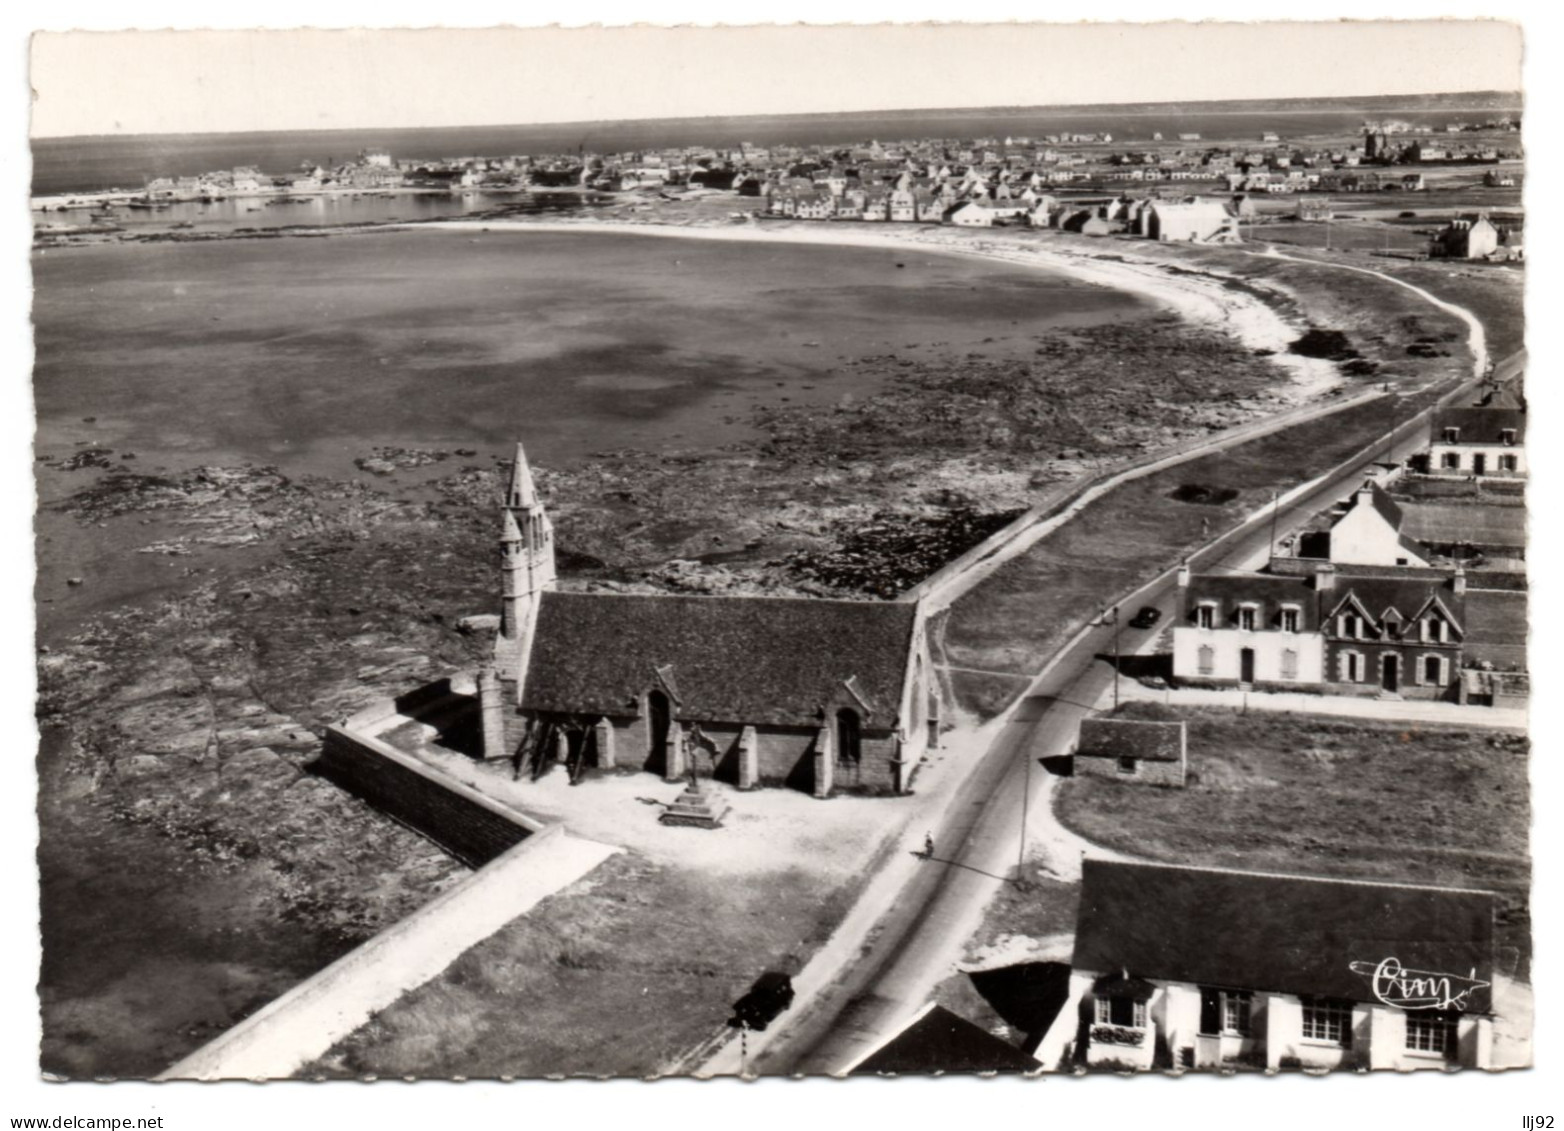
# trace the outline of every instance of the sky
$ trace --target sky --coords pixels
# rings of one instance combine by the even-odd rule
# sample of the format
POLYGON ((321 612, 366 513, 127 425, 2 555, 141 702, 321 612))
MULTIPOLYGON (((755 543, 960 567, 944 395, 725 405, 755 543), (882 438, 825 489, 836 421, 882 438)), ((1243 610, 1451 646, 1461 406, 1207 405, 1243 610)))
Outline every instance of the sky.
POLYGON ((614 119, 1014 105, 1038 105, 1520 89, 1521 29, 1511 22, 1430 20, 1390 23, 1022 24, 793 27, 660 27, 42 32, 32 44, 33 136, 96 134, 515 124, 614 119))

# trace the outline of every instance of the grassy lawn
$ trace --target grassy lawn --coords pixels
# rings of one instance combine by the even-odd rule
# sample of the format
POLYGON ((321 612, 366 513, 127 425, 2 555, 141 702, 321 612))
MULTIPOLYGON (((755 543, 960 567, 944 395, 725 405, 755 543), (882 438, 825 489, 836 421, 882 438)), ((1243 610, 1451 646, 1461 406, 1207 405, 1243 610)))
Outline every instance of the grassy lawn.
MULTIPOLYGON (((1184 790, 1143 788, 1107 778, 1069 778, 1057 795, 1056 815, 1068 827, 1097 844, 1145 858, 1180 863, 1484 889, 1501 893, 1499 970, 1527 976, 1530 955, 1528 842, 1530 818, 1527 741, 1518 735, 1230 711, 1212 708, 1177 712, 1189 722, 1190 782, 1184 790)), ((1123 710, 1139 716, 1174 717, 1160 704, 1129 704, 1123 710)))
POLYGON ((435 980, 409 993, 301 1072, 299 1076, 538 1077, 579 1075, 646 1077, 666 1071, 693 1048, 723 1031, 732 1004, 767 969, 795 973, 846 912, 856 882, 829 884, 800 868, 741 877, 660 866, 635 853, 623 853, 470 950, 435 980))

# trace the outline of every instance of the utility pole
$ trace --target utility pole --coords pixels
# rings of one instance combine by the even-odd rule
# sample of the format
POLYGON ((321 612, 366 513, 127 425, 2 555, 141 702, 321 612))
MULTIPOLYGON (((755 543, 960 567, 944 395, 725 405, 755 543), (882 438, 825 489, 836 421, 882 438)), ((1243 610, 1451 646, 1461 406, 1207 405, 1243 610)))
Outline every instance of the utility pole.
POLYGON ((1024 870, 1026 857, 1028 814, 1032 757, 1031 749, 1024 749, 1025 771, 1022 800, 1020 841, 1018 849, 1018 865, 1016 885, 1019 890, 1025 890, 1027 884, 1024 870))
POLYGON ((1267 556, 1268 561, 1275 557, 1275 553, 1277 538, 1277 523, 1279 507, 1279 497, 1277 491, 1273 487, 1273 495, 1271 507, 1272 511, 1270 527, 1270 548, 1267 556))
POLYGON ((1115 605, 1111 611, 1113 627, 1114 711, 1116 715, 1120 705, 1119 671, 1120 665, 1119 635, 1120 631, 1119 606, 1115 605))

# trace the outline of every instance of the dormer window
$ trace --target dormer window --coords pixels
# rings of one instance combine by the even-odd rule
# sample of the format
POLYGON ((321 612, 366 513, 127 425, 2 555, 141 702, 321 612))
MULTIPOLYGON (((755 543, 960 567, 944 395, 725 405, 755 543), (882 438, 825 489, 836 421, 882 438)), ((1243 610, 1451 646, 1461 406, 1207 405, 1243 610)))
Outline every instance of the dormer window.
POLYGON ((1240 607, 1237 612, 1239 630, 1254 631, 1256 627, 1257 615, 1257 606, 1247 604, 1240 607))
POLYGON ((1513 446, 1517 440, 1517 430, 1512 428, 1502 429, 1501 436, 1502 442, 1508 446, 1513 446))
POLYGON ((1423 625, 1425 642, 1442 643, 1446 642, 1447 627, 1444 621, 1433 615, 1424 620, 1423 625))
POLYGON ((1203 602, 1196 608, 1196 625, 1202 629, 1210 629, 1214 628, 1216 608, 1213 602, 1203 602))
POLYGON ((1447 427, 1443 429, 1443 441, 1449 443, 1454 443, 1459 442, 1460 430, 1458 427, 1447 427))
POLYGON ((1297 607, 1288 606, 1281 609, 1280 616, 1280 628, 1283 633, 1298 633, 1300 623, 1300 611, 1297 607))
POLYGON ((1342 613, 1338 619, 1338 631, 1339 635, 1346 638, 1361 639, 1363 635, 1363 618, 1356 613, 1342 613))

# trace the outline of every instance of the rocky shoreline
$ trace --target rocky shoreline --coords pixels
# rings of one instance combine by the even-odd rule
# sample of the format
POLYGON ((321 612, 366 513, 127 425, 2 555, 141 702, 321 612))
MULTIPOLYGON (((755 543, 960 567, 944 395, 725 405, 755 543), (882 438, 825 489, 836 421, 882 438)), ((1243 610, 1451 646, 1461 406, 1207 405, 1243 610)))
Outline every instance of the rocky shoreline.
MULTIPOLYGON (((126 453, 96 445, 49 464, 71 487, 48 506, 77 524, 119 532, 135 552, 197 560, 171 597, 98 615, 67 631, 40 656, 40 720, 69 729, 49 776, 60 829, 106 819, 175 846, 190 866, 180 885, 248 885, 245 919, 229 928, 262 936, 284 924, 304 926, 346 949, 404 915, 454 880, 460 869, 428 844, 325 784, 309 772, 322 728, 369 702, 480 662, 486 642, 461 622, 495 605, 495 517, 505 467, 468 449, 376 446, 354 457, 363 479, 290 476, 272 465, 213 466, 143 474, 126 453), (133 531, 154 522, 174 532, 138 543, 133 531)), ((908 349, 842 359, 880 391, 834 406, 787 404, 753 410, 758 440, 712 448, 601 451, 571 466, 534 469, 556 525, 564 585, 622 591, 791 594, 881 599, 895 595, 990 533, 1044 490, 1151 450, 1280 410, 1301 394, 1283 360, 1210 323, 1168 316, 1136 323, 1027 334, 1030 360, 908 349)), ((83 1004, 45 997, 46 1068, 66 1075, 138 1073, 112 1044, 69 1035, 67 1021, 83 1004)), ((178 1056, 197 1037, 172 1030, 149 1045, 178 1056)))

